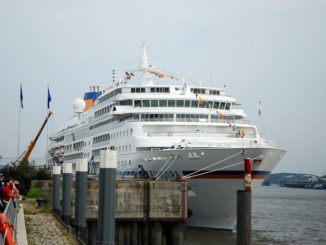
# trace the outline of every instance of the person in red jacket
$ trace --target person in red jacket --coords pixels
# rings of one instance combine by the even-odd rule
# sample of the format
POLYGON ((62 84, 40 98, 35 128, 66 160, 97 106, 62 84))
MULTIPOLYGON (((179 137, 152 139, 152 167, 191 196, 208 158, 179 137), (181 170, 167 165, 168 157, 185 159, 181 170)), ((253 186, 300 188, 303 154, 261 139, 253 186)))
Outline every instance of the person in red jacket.
POLYGON ((5 181, 5 185, 2 189, 3 197, 3 203, 6 207, 9 202, 10 200, 10 198, 14 198, 15 197, 12 193, 11 195, 10 182, 11 181, 7 180, 5 181))

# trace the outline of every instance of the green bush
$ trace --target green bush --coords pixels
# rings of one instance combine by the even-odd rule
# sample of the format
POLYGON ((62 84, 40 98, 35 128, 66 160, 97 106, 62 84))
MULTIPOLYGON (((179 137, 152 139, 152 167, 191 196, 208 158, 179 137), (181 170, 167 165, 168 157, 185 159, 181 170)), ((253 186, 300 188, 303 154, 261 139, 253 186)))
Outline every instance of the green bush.
POLYGON ((31 180, 35 179, 36 180, 47 180, 51 179, 51 175, 48 169, 39 169, 34 166, 27 161, 26 162, 14 163, 9 164, 5 167, 1 169, 0 170, 0 176, 2 173, 3 179, 7 179, 18 180, 20 183, 19 190, 21 195, 26 195, 29 189, 31 184, 31 180))
POLYGON ((30 190, 28 192, 27 196, 30 198, 36 198, 40 197, 41 193, 41 190, 37 188, 30 188, 30 190))

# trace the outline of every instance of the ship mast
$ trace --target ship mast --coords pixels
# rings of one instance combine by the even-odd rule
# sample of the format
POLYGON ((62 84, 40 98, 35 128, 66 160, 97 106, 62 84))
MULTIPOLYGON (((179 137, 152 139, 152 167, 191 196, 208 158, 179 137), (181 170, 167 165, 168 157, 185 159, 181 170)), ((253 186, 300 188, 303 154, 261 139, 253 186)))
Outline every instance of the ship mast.
POLYGON ((146 50, 146 46, 144 42, 141 47, 142 47, 142 56, 140 57, 142 61, 141 66, 139 70, 143 73, 142 76, 142 80, 141 85, 149 85, 149 86, 153 85, 152 74, 148 71, 152 70, 150 66, 148 64, 148 59, 146 50))

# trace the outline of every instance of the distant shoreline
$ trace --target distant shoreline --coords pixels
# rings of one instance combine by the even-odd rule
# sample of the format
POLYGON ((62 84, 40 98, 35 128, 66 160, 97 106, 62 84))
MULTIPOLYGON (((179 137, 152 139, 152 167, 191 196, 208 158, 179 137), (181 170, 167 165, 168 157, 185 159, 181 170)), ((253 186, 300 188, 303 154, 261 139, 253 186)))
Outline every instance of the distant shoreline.
POLYGON ((276 174, 270 174, 264 181, 262 185, 266 186, 277 185, 281 187, 299 188, 312 189, 326 189, 326 175, 322 176, 316 176, 316 175, 300 173, 301 174, 293 173, 278 173, 276 174))

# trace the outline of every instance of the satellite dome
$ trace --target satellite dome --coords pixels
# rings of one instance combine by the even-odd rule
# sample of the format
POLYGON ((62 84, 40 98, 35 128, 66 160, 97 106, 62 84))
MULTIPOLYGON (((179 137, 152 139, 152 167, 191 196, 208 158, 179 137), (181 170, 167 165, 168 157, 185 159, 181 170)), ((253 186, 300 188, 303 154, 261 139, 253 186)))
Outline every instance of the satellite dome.
POLYGON ((83 112, 86 105, 85 101, 82 99, 78 98, 74 100, 73 103, 73 109, 75 113, 81 113, 83 112))

